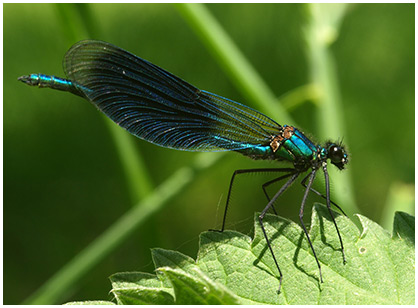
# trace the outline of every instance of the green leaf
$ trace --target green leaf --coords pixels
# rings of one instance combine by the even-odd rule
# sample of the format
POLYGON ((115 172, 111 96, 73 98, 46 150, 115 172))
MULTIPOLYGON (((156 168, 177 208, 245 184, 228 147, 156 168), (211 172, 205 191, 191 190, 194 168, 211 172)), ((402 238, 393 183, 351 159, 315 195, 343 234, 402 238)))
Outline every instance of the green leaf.
POLYGON ((234 231, 216 232, 203 232, 200 236, 200 246, 197 261, 178 252, 153 248, 152 253, 157 275, 141 273, 120 273, 112 276, 112 292, 118 304, 414 304, 415 297, 414 278, 415 257, 414 252, 414 217, 404 213, 395 213, 393 235, 366 217, 357 215, 362 226, 361 230, 347 217, 334 213, 343 240, 347 262, 343 264, 339 240, 327 208, 322 205, 316 204, 313 209, 311 223, 310 236, 321 265, 324 283, 320 283, 318 267, 301 226, 287 219, 271 215, 265 217, 264 224, 283 275, 283 282, 280 295, 277 291, 279 286, 278 273, 258 222, 258 216, 255 217, 255 235, 253 240, 248 236, 234 231))
POLYGON ((118 304, 124 305, 133 304, 158 304, 162 305, 167 304, 174 304, 173 291, 169 288, 164 287, 162 282, 154 275, 146 273, 136 272, 127 272, 123 273, 118 273, 111 276, 110 279, 112 284, 112 288, 111 292, 114 296, 118 304))
POLYGON ((229 291, 221 284, 215 282, 201 271, 199 267, 193 259, 178 252, 160 249, 153 249, 152 254, 155 265, 157 268, 157 274, 164 283, 172 286, 174 290, 176 300, 176 304, 240 304, 239 300, 234 294, 229 291))
POLYGON ((164 274, 171 281, 175 294, 176 304, 203 304, 207 305, 222 304, 231 305, 240 303, 239 299, 230 291, 221 284, 214 281, 202 272, 201 272, 197 266, 192 269, 190 274, 180 269, 173 269, 169 267, 159 268, 158 271, 164 274))

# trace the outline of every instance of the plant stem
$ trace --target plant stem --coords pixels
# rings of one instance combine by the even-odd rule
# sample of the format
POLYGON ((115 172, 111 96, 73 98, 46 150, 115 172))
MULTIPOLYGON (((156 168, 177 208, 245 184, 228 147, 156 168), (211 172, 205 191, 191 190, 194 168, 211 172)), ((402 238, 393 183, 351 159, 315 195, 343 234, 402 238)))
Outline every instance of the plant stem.
MULTIPOLYGON (((348 5, 342 4, 306 4, 310 15, 309 21, 305 29, 305 37, 307 44, 307 50, 312 82, 319 88, 321 93, 320 102, 317 114, 318 134, 321 139, 334 138, 334 140, 345 135, 345 127, 342 112, 343 108, 339 90, 337 74, 334 59, 330 50, 330 46, 338 37, 339 26, 341 23, 348 5)), ((334 195, 332 198, 338 203, 344 206, 348 214, 352 214, 360 212, 355 203, 351 179, 351 173, 349 169, 342 172, 338 172, 333 168, 329 168, 330 177, 333 179, 334 195)), ((347 142, 347 138, 343 139, 347 142)))
POLYGON ((189 23, 192 29, 198 34, 202 41, 212 53, 215 59, 219 61, 220 65, 235 83, 237 87, 243 94, 246 97, 254 103, 257 109, 275 119, 279 119, 281 123, 285 123, 290 124, 294 122, 287 112, 278 101, 275 95, 269 88, 243 54, 235 44, 215 18, 211 15, 209 10, 202 4, 193 4, 188 3, 175 5, 189 23))
POLYGON ((111 226, 68 263, 63 267, 43 285, 29 298, 22 304, 48 304, 55 303, 62 299, 64 293, 82 277, 94 266, 105 258, 128 238, 138 227, 155 213, 162 208, 175 196, 182 192, 194 179, 197 173, 209 168, 215 164, 224 155, 216 155, 220 153, 202 153, 197 156, 194 162, 191 166, 179 168, 172 176, 159 186, 150 194, 140 202, 134 206, 122 216, 111 226))

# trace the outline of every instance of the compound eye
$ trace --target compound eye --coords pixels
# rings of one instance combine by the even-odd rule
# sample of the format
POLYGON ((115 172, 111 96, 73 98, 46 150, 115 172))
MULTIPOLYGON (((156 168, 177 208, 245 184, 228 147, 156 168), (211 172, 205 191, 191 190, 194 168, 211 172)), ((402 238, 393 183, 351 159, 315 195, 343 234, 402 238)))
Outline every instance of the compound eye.
POLYGON ((331 161, 336 162, 341 162, 344 157, 344 152, 341 147, 337 146, 331 146, 329 150, 329 156, 331 160, 331 161))
POLYGON ((329 152, 328 156, 333 164, 337 166, 338 168, 343 169, 345 164, 347 164, 348 160, 347 159, 347 155, 345 151, 341 146, 333 145, 329 148, 328 154, 329 152))

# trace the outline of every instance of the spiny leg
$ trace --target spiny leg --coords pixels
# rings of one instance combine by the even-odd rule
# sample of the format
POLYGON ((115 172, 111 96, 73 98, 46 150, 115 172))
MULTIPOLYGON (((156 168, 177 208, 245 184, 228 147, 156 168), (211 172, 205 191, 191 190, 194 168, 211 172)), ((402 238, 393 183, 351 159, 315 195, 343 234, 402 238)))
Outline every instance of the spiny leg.
POLYGON ((300 222, 304 231, 305 235, 306 235, 314 256, 319 270, 321 284, 323 282, 322 277, 322 273, 320 264, 310 238, 306 228, 303 221, 304 208, 307 198, 309 192, 315 178, 316 173, 317 169, 313 169, 311 173, 308 175, 310 175, 308 184, 303 197, 300 209, 299 218, 300 218, 300 222))
MULTIPOLYGON (((235 177, 236 176, 240 174, 250 173, 271 172, 290 172, 295 170, 291 168, 258 168, 256 169, 242 169, 234 171, 233 175, 232 175, 230 183, 226 202, 224 214, 222 224, 222 226, 220 230, 211 229, 208 231, 212 231, 223 232, 225 228, 227 213, 228 209, 234 181, 235 177)), ((275 210, 273 205, 271 206, 275 214, 277 215, 277 213, 275 210)))
MULTIPOLYGON (((313 188, 311 186, 310 191, 311 191, 321 197, 326 200, 327 198, 327 197, 319 192, 313 188)), ((337 208, 341 211, 344 216, 348 217, 341 207, 337 204, 331 200, 330 199, 330 203, 331 203, 337 208)), ((307 188, 306 181, 310 175, 310 173, 301 181, 301 185, 307 188)))
POLYGON ((267 212, 272 205, 283 192, 294 182, 299 175, 299 173, 292 173, 290 178, 280 189, 275 195, 268 203, 266 207, 264 209, 259 216, 259 222, 264 236, 266 240, 267 244, 279 273, 279 284, 278 293, 280 293, 282 282, 283 276, 277 261, 269 240, 266 232, 264 227, 263 220, 267 212))
POLYGON ((325 162, 323 165, 324 178, 325 176, 326 195, 327 207, 330 214, 335 227, 338 235, 341 247, 342 254, 343 258, 343 262, 345 265, 346 261, 344 249, 343 242, 337 225, 333 214, 331 209, 330 202, 330 193, 329 178, 327 170, 327 166, 325 162))

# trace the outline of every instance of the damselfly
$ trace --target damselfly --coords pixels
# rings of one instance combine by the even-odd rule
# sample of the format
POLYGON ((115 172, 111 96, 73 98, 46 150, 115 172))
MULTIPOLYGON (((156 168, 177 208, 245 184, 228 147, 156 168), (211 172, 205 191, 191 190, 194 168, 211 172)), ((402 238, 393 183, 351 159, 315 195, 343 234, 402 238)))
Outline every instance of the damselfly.
POLYGON ((300 207, 300 222, 316 260, 322 282, 321 267, 303 220, 304 207, 307 199, 308 193, 312 192, 324 198, 338 235, 344 262, 345 258, 342 239, 330 207, 331 203, 343 212, 339 206, 330 200, 329 176, 327 170, 327 160, 342 171, 348 162, 348 156, 343 145, 337 142, 327 142, 323 145, 316 145, 294 126, 282 125, 251 108, 226 98, 197 88, 159 67, 120 48, 105 42, 88 40, 74 44, 66 54, 63 63, 64 69, 67 79, 35 73, 18 79, 29 85, 71 92, 88 100, 112 120, 135 136, 161 146, 176 149, 191 151, 235 151, 254 159, 287 161, 293 164, 293 168, 249 169, 235 171, 230 183, 222 225, 220 232, 224 230, 228 206, 235 177, 240 174, 255 172, 280 172, 285 174, 264 184, 263 189, 269 201, 259 216, 260 225, 279 274, 279 292, 283 276, 264 227, 263 220, 269 208, 277 214, 273 206, 278 197, 303 173, 309 171, 300 183, 306 188, 300 207), (325 196, 312 187, 318 169, 323 169, 325 180, 325 196), (287 180, 272 198, 268 197, 265 187, 285 179, 287 180))

